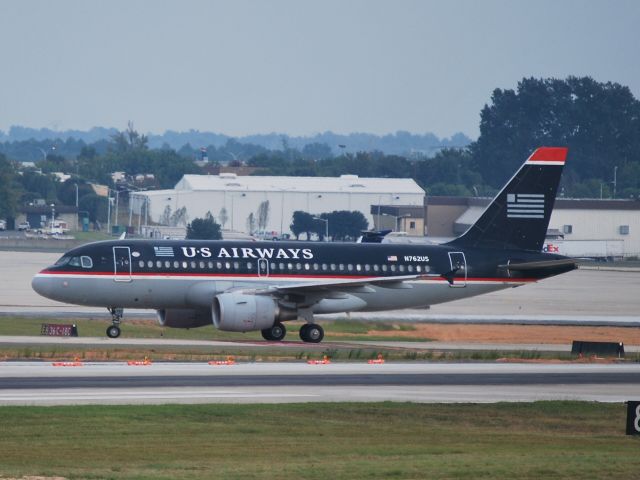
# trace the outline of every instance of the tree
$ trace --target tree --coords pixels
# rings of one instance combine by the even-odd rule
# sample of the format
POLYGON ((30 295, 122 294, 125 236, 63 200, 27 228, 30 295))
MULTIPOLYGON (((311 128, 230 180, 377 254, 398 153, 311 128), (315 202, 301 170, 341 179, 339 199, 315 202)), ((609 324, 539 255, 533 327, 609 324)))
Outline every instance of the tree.
POLYGON ((183 206, 175 211, 170 217, 169 225, 176 226, 187 225, 188 221, 187 209, 183 206))
POLYGON ((257 214, 258 220, 258 229, 261 231, 265 231, 268 221, 270 207, 269 200, 264 200, 266 201, 261 202, 259 206, 257 214))
POLYGON ((634 97, 629 88, 616 83, 599 83, 589 77, 570 77, 565 80, 526 78, 519 82, 516 91, 495 89, 491 98, 491 104, 484 107, 481 112, 480 136, 471 148, 474 163, 483 176, 486 183, 496 187, 502 185, 528 155, 537 147, 544 145, 568 146, 570 156, 562 182, 570 195, 572 186, 569 181, 578 183, 588 179, 597 178, 610 180, 615 165, 622 169, 632 162, 637 162, 640 145, 640 102, 634 97))
POLYGON ((320 217, 329 221, 329 235, 335 240, 354 240, 360 236, 362 231, 368 229, 368 222, 362 213, 358 211, 334 211, 330 213, 323 213, 320 217))
POLYGON ((16 174, 12 163, 2 154, 0 154, 0 219, 14 218, 16 209, 19 194, 16 182, 16 174))
POLYGON ((224 228, 229 218, 228 215, 226 207, 222 207, 219 213, 218 218, 222 227, 223 228, 224 228))
POLYGON ((187 233, 186 238, 189 239, 218 240, 222 238, 221 227, 213 218, 210 213, 204 218, 195 218, 192 222, 187 225, 187 233))
POLYGON ((251 236, 254 232, 256 228, 256 223, 255 216, 252 211, 248 216, 246 221, 247 231, 251 236))
POLYGON ((159 223, 162 225, 170 225, 172 211, 171 206, 167 205, 164 210, 162 215, 161 215, 159 223))
POLYGON ((306 212, 302 211, 294 211, 292 219, 293 220, 290 226, 290 230, 294 233, 298 241, 301 233, 306 233, 308 241, 311 237, 311 233, 317 230, 317 221, 314 216, 306 212))

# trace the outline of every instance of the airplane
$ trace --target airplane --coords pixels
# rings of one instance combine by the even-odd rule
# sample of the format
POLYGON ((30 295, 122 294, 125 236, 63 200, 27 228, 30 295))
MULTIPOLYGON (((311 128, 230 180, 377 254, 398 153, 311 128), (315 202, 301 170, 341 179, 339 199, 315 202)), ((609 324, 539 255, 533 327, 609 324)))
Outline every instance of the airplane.
POLYGON ((212 324, 220 330, 239 332, 260 331, 265 340, 282 341, 286 334, 285 321, 304 319, 299 335, 304 342, 318 343, 324 338, 324 329, 314 321, 315 315, 357 311, 361 312, 424 307, 532 283, 577 268, 575 260, 553 253, 541 253, 567 152, 564 147, 540 147, 534 151, 488 206, 477 221, 461 236, 447 243, 429 245, 365 243, 339 243, 280 241, 238 241, 123 239, 95 242, 72 249, 32 279, 32 288, 41 295, 54 300, 85 306, 107 307, 113 319, 106 333, 109 338, 119 337, 124 308, 155 309, 161 325, 172 328, 194 328, 212 324))

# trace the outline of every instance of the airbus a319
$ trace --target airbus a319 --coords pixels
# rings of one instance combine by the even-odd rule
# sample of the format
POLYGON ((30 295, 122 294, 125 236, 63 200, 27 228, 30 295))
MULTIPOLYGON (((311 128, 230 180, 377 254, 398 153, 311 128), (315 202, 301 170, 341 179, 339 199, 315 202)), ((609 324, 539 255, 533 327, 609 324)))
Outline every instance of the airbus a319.
POLYGON ((414 245, 366 243, 270 242, 125 239, 92 243, 71 250, 53 265, 44 269, 33 278, 32 289, 47 298, 77 305, 107 307, 112 314, 112 323, 107 330, 108 337, 118 337, 124 308, 156 309, 160 324, 172 328, 191 328, 212 325, 221 330, 243 332, 260 330, 267 341, 284 340, 286 333, 285 321, 300 319, 306 321, 298 333, 303 341, 317 343, 323 339, 324 330, 313 318, 318 314, 425 307, 535 282, 577 268, 574 260, 555 254, 541 252, 567 152, 566 148, 540 147, 531 155, 485 210, 476 223, 460 237, 441 245, 414 245))

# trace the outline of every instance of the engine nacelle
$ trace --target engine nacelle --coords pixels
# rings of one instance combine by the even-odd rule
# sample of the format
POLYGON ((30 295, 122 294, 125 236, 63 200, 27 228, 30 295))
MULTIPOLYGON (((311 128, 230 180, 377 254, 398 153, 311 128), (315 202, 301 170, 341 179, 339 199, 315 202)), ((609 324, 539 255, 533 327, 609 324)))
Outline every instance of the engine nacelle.
POLYGON ((212 306, 212 316, 215 327, 221 330, 242 332, 266 329, 273 326, 275 322, 297 318, 297 311, 281 309, 272 297, 237 293, 223 293, 215 297, 212 306))
POLYGON ((172 328, 186 328, 186 329, 199 327, 211 324, 211 317, 209 309, 166 309, 164 310, 157 310, 158 321, 161 326, 172 328))

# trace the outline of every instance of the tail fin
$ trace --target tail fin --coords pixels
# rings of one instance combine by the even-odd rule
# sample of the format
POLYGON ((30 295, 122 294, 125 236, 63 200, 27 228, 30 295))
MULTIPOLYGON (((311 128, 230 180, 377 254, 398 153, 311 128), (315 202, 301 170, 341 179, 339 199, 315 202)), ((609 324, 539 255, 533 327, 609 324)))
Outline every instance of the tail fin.
POLYGON ((485 210, 479 219, 462 235, 447 244, 456 247, 483 247, 501 249, 514 249, 540 251, 543 245, 568 149, 559 147, 540 147, 531 155, 485 210))

